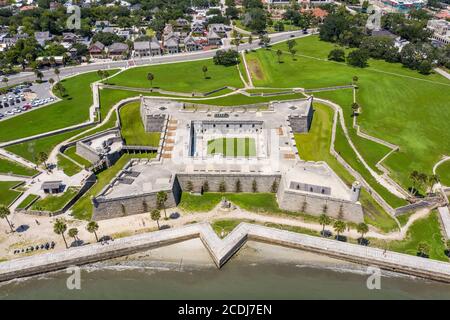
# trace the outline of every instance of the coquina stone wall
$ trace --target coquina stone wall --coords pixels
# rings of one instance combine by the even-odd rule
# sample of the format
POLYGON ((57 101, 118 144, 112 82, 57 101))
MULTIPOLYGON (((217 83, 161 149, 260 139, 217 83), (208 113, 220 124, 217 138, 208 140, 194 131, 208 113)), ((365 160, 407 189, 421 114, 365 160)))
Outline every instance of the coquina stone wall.
POLYGON ((253 192, 253 181, 256 181, 257 188, 257 192, 271 192, 271 190, 274 180, 278 186, 282 175, 242 174, 224 174, 180 173, 176 176, 183 191, 189 190, 189 180, 192 184, 193 189, 190 191, 198 193, 202 192, 202 188, 205 182, 208 181, 209 192, 219 192, 221 183, 224 182, 226 187, 226 192, 236 192, 236 184, 239 179, 241 187, 241 192, 253 192))
MULTIPOLYGON (((157 192, 145 193, 147 194, 125 196, 112 199, 96 198, 92 200, 94 207, 93 220, 98 221, 113 218, 149 212, 158 207, 157 206, 157 192)), ((175 179, 172 189, 166 190, 168 198, 165 204, 166 208, 176 207, 180 200, 181 196, 181 191, 178 183, 175 179)), ((163 217, 163 212, 160 213, 163 217)))
POLYGON ((283 181, 279 187, 277 195, 279 205, 281 209, 292 211, 303 212, 310 215, 319 216, 324 213, 333 218, 340 219, 357 223, 364 222, 364 218, 362 206, 357 202, 345 201, 321 195, 316 195, 300 191, 296 191, 284 188, 283 181))
POLYGON ((299 133, 308 132, 312 123, 313 113, 314 112, 312 107, 310 107, 306 116, 294 115, 289 116, 288 118, 290 125, 290 126, 295 133, 299 133))
POLYGON ((80 156, 88 160, 92 163, 97 163, 100 159, 100 155, 91 148, 85 144, 80 141, 76 143, 76 153, 80 156))

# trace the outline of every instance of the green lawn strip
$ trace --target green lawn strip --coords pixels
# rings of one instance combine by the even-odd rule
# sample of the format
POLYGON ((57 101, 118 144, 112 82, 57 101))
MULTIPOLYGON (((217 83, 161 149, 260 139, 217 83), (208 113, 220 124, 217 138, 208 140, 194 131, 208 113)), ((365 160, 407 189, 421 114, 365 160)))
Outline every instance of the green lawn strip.
POLYGON ((207 151, 208 155, 221 154, 228 157, 243 157, 256 156, 256 148, 254 139, 248 138, 219 138, 208 141, 208 149, 207 151))
POLYGON ((40 197, 38 195, 30 194, 17 206, 17 209, 24 209, 26 208, 37 199, 40 197))
MULTIPOLYGON (((243 61, 241 61, 238 66, 240 72, 243 78, 248 85, 249 83, 249 81, 245 66, 243 61)), ((240 59, 242 60, 242 54, 240 59)))
MULTIPOLYGON (((314 107, 315 111, 310 131, 305 134, 296 134, 295 139, 300 158, 309 161, 325 161, 336 174, 350 187, 354 180, 353 176, 329 153, 331 141, 331 131, 334 111, 330 107, 318 103, 314 103, 314 107)), ((360 201, 364 209, 365 217, 366 222, 375 226, 384 232, 388 232, 397 229, 397 224, 376 202, 364 189, 360 197, 360 201)))
MULTIPOLYGON (((411 171, 416 170, 430 174, 434 163, 450 149, 450 133, 446 125, 450 120, 449 103, 450 97, 449 80, 435 73, 428 75, 422 75, 415 71, 405 68, 400 64, 395 64, 370 59, 368 68, 355 68, 342 63, 337 63, 298 56, 297 61, 286 59, 279 65, 275 50, 279 49, 286 50, 286 43, 274 45, 271 51, 261 50, 249 53, 250 59, 256 59, 262 71, 263 77, 254 76, 254 84, 258 86, 295 87, 316 88, 350 84, 354 75, 358 77, 358 102, 362 107, 362 114, 357 118, 363 132, 400 146, 400 151, 391 155, 384 163, 392 172, 391 176, 406 188, 410 187, 409 175, 411 171)), ((324 59, 330 50, 334 48, 334 44, 323 42, 314 36, 296 40, 298 53, 324 59)), ((366 151, 357 147, 364 156, 366 151)), ((368 152, 372 152, 374 147, 370 146, 368 152)), ((334 93, 321 93, 325 95, 334 93)))
MULTIPOLYGON (((368 165, 376 172, 381 173, 376 165, 385 155, 391 151, 391 149, 383 145, 361 137, 357 135, 356 131, 353 127, 353 119, 351 106, 353 102, 353 93, 351 89, 342 90, 314 93, 314 96, 333 101, 341 106, 345 117, 345 123, 351 139, 361 155, 362 155, 368 165)), ((362 108, 362 112, 364 112, 364 108, 362 108)))
POLYGON ((130 160, 134 158, 139 158, 154 157, 156 154, 124 154, 113 166, 97 174, 97 182, 79 199, 71 209, 72 210, 72 214, 75 218, 83 220, 89 220, 92 216, 93 211, 93 207, 91 201, 91 197, 96 195, 116 176, 119 171, 123 169, 124 165, 130 160))
POLYGON ((91 166, 92 164, 90 161, 81 156, 76 153, 76 146, 74 146, 67 148, 64 152, 64 154, 72 159, 86 168, 91 166))
MULTIPOLYGON (((428 243, 431 249, 430 252, 430 258, 443 261, 448 261, 448 258, 445 254, 446 247, 445 242, 441 233, 438 214, 434 210, 428 217, 417 220, 409 227, 407 234, 406 239, 399 241, 392 241, 388 243, 388 250, 404 253, 416 256, 418 251, 418 245, 420 242, 424 242, 428 243)), ((373 246, 386 247, 385 242, 377 239, 370 239, 370 245, 373 246)))
POLYGON ((0 205, 10 206, 17 197, 20 196, 21 192, 16 190, 12 189, 13 188, 19 184, 21 183, 17 181, 0 181, 0 205))
POLYGON ((450 186, 450 161, 448 161, 443 163, 438 167, 436 172, 440 179, 443 185, 448 186, 450 186))
POLYGON ((180 203, 179 202, 179 207, 185 211, 190 212, 207 212, 212 210, 216 206, 217 206, 224 195, 220 193, 205 193, 202 195, 193 195, 187 192, 183 192, 180 203))
POLYGON ((80 172, 83 168, 80 167, 70 160, 59 154, 57 156, 57 161, 58 161, 57 165, 59 169, 63 170, 64 173, 69 176, 72 176, 80 172))
POLYGON ((31 168, 26 167, 22 165, 21 164, 2 157, 0 157, 0 173, 6 174, 10 174, 10 173, 18 175, 27 176, 32 176, 38 173, 38 171, 31 168))
POLYGON ((269 93, 274 94, 272 93, 289 92, 294 92, 290 89, 285 89, 281 88, 277 89, 271 89, 260 88, 256 89, 246 89, 245 91, 249 93, 269 93))
POLYGON ((74 198, 77 193, 79 189, 75 187, 69 187, 65 192, 59 195, 48 195, 44 198, 42 198, 37 201, 31 206, 31 210, 38 210, 54 212, 58 211, 64 208, 64 207, 70 200, 74 198))
POLYGON ((123 106, 120 110, 120 114, 122 126, 121 130, 123 139, 127 145, 153 146, 157 147, 159 144, 161 133, 159 132, 146 132, 143 125, 141 118, 140 111, 140 102, 133 102, 123 106))
POLYGON ((89 128, 80 129, 42 138, 33 140, 10 146, 6 147, 5 149, 26 159, 36 164, 37 157, 40 152, 44 152, 48 154, 60 143, 88 129, 89 128))
POLYGON ((90 84, 100 79, 99 78, 96 71, 61 80, 61 82, 66 89, 66 94, 61 102, 57 102, 49 106, 37 108, 31 111, 10 119, 2 121, 0 128, 0 141, 9 141, 38 134, 72 126, 89 120, 89 109, 92 104, 92 92, 90 84))
POLYGON ((245 221, 246 220, 236 219, 219 219, 221 220, 216 220, 211 223, 211 225, 216 234, 220 237, 224 237, 234 230, 240 223, 245 221))
POLYGON ((348 143, 346 139, 343 131, 340 125, 338 125, 336 131, 335 149, 353 169, 359 172, 364 178, 381 197, 389 204, 394 208, 400 207, 406 205, 407 201, 399 198, 394 195, 377 182, 376 180, 364 166, 359 160, 353 150, 348 143))
POLYGON ((202 104, 206 105, 225 106, 235 106, 269 102, 273 101, 288 100, 301 99, 306 98, 301 94, 295 94, 275 96, 270 96, 262 97, 258 96, 254 97, 250 97, 240 94, 235 94, 230 96, 213 99, 207 99, 183 100, 181 97, 180 101, 183 101, 187 103, 202 104))
POLYGON ((215 65, 211 59, 185 62, 178 63, 166 64, 132 68, 120 73, 108 81, 111 84, 139 88, 148 88, 152 85, 147 79, 147 74, 150 73, 154 74, 153 86, 169 91, 184 92, 199 92, 204 93, 226 86, 241 88, 243 84, 240 79, 236 65, 228 67, 219 65, 215 65), (202 71, 203 66, 207 66, 208 70, 206 79, 202 71))
POLYGON ((88 131, 88 129, 82 134, 79 136, 68 141, 70 141, 70 142, 84 138, 95 134, 116 127, 116 125, 117 117, 115 111, 111 116, 109 120, 100 126, 94 129, 88 131))

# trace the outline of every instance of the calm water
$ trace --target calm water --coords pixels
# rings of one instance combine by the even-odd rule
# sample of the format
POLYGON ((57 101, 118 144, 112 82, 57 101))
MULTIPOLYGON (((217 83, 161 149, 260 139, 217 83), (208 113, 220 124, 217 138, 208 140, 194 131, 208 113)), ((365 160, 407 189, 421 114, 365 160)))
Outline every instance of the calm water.
POLYGON ((119 265, 115 262, 108 262, 87 267, 82 269, 82 289, 70 291, 66 289, 66 272, 58 272, 0 284, 0 299, 95 299, 260 299, 383 299, 450 299, 450 285, 387 273, 383 275, 381 282, 381 290, 367 290, 366 285, 366 275, 360 270, 355 270, 345 266, 336 267, 314 266, 292 262, 278 263, 274 261, 247 259, 244 254, 231 260, 220 271, 210 264, 199 266, 180 266, 176 263, 166 263, 137 260, 124 262, 119 265))

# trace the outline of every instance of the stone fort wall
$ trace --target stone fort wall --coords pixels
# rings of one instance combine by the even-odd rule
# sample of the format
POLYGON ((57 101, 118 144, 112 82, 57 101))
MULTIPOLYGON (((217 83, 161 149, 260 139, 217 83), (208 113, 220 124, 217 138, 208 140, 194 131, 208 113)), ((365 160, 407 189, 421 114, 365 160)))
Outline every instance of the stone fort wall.
POLYGON ((307 115, 306 116, 294 115, 289 116, 288 118, 290 126, 295 133, 301 133, 308 132, 312 123, 313 113, 314 112, 312 107, 310 107, 307 115))
MULTIPOLYGON (((157 207, 157 195, 158 191, 137 195, 124 196, 119 198, 107 199, 99 197, 92 200, 94 207, 93 220, 97 221, 102 220, 150 212, 157 207)), ((172 189, 166 190, 168 196, 165 205, 166 208, 176 207, 180 201, 181 197, 181 189, 178 183, 175 179, 172 189)), ((160 213, 163 217, 163 212, 160 213)))
POLYGON ((303 212, 310 215, 319 216, 324 213, 333 218, 340 219, 357 223, 364 222, 364 215, 362 207, 359 203, 350 201, 337 199, 321 195, 316 195, 299 191, 285 189, 283 183, 281 183, 277 194, 277 198, 280 208, 284 210, 299 212, 303 212))

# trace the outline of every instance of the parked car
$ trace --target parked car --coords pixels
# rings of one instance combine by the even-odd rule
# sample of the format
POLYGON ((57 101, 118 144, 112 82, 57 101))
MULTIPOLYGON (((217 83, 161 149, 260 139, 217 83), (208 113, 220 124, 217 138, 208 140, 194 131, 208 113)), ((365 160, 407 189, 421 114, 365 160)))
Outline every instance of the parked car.
POLYGON ((32 105, 30 104, 26 104, 21 108, 25 108, 23 109, 28 110, 32 108, 32 105))
POLYGON ((4 117, 4 115, 0 113, 0 119, 4 117))
POLYGON ((14 115, 14 112, 10 111, 6 111, 4 115, 7 116, 14 115))
POLYGON ((11 110, 13 112, 17 114, 17 113, 21 113, 22 111, 22 110, 18 108, 15 108, 11 110))

